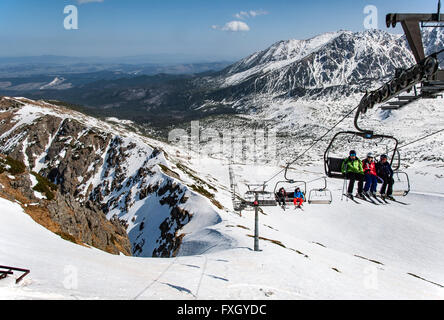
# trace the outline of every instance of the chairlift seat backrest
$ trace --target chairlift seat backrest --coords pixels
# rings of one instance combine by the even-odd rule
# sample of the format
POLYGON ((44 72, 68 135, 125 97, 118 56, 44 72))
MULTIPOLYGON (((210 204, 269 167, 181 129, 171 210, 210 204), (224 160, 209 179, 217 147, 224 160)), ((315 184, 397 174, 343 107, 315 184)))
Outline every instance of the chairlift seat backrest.
POLYGON ((343 158, 335 158, 329 157, 327 160, 328 172, 328 176, 332 178, 343 178, 342 169, 342 164, 344 160, 343 158))

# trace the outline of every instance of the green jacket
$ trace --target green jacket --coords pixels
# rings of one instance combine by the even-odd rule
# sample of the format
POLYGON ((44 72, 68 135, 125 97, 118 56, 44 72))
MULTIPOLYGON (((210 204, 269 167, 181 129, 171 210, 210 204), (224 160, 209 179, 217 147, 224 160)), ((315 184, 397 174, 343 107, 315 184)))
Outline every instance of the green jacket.
POLYGON ((353 160, 349 157, 344 160, 342 164, 342 173, 345 174, 350 172, 355 173, 364 174, 363 165, 362 166, 362 161, 357 158, 354 160, 353 160))

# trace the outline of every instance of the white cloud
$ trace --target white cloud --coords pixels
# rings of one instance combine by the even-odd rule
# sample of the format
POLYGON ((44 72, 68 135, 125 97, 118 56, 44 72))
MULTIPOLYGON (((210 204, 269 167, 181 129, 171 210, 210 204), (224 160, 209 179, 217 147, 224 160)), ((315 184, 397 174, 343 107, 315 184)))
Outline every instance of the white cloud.
POLYGON ((270 13, 268 12, 263 10, 255 11, 251 10, 249 13, 251 17, 254 17, 263 15, 267 15, 270 13))
POLYGON ((270 13, 269 12, 262 10, 250 10, 248 11, 241 11, 235 14, 234 13, 234 17, 238 19, 238 20, 227 22, 223 27, 216 25, 212 25, 211 28, 215 30, 219 30, 233 32, 245 32, 250 31, 250 27, 249 26, 246 22, 240 20, 244 20, 257 17, 258 16, 264 15, 268 15, 270 13))
POLYGON ((245 22, 241 21, 229 21, 231 22, 227 22, 223 27, 213 26, 211 27, 214 29, 218 29, 223 31, 234 32, 245 32, 250 31, 250 27, 245 22))
POLYGON ((269 12, 262 10, 252 10, 248 11, 240 11, 240 12, 235 14, 234 17, 236 17, 238 19, 245 19, 252 18, 263 15, 268 15, 269 13, 269 12))
POLYGON ((244 19, 249 18, 249 13, 245 11, 241 11, 241 12, 235 14, 234 16, 239 19, 244 19))

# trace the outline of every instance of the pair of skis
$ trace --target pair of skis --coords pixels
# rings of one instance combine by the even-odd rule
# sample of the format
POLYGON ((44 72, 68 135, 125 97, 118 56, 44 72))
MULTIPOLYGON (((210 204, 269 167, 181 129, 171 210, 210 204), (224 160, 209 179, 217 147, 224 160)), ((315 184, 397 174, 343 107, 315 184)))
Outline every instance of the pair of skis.
POLYGON ((388 202, 388 203, 392 202, 397 203, 403 205, 409 205, 408 203, 402 202, 393 198, 392 199, 384 197, 380 197, 384 199, 384 201, 388 202))
POLYGON ((376 205, 381 205, 390 204, 390 202, 389 201, 400 204, 405 205, 409 205, 409 204, 393 199, 391 199, 383 197, 371 197, 364 195, 362 196, 364 197, 358 197, 360 196, 355 197, 352 195, 344 194, 345 198, 346 197, 357 204, 361 204, 360 202, 356 200, 356 198, 373 204, 376 205))
POLYGON ((386 204, 390 204, 390 202, 399 203, 397 204, 405 205, 409 205, 408 203, 402 202, 397 200, 392 197, 388 197, 380 196, 375 198, 377 199, 377 200, 386 204))
POLYGON ((352 200, 353 201, 358 204, 360 204, 360 202, 355 199, 357 199, 365 201, 371 203, 375 205, 381 205, 386 204, 388 203, 384 202, 376 197, 371 197, 364 194, 362 196, 358 196, 354 197, 353 195, 344 194, 347 198, 352 200))
POLYGON ((373 204, 376 205, 380 205, 374 201, 373 200, 369 198, 356 196, 356 197, 352 195, 348 194, 344 194, 345 197, 357 204, 361 204, 362 203, 356 200, 357 199, 362 200, 373 204))
MULTIPOLYGON (((294 210, 300 209, 301 211, 305 211, 304 210, 301 206, 297 206, 297 208, 296 206, 294 210)), ((286 207, 286 206, 281 206, 281 207, 285 212, 287 208, 286 207)))
MULTIPOLYGON (((357 204, 361 204, 362 203, 356 200, 357 199, 362 200, 368 202, 377 206, 380 204, 373 200, 372 198, 364 196, 362 197, 356 196, 355 198, 353 195, 349 194, 345 194, 343 195, 352 201, 357 204)), ((381 203, 382 205, 382 200, 381 203)))

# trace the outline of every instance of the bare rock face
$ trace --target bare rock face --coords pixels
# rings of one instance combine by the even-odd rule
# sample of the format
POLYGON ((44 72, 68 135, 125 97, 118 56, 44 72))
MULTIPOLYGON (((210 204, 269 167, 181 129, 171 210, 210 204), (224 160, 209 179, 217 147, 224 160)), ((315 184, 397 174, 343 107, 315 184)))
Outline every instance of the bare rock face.
POLYGON ((112 219, 108 221, 101 211, 87 202, 85 206, 77 202, 69 195, 63 197, 60 193, 54 201, 48 203, 47 208, 53 221, 60 225, 62 232, 69 234, 80 239, 85 243, 113 254, 118 254, 123 253, 126 255, 131 255, 131 246, 124 225, 117 219, 112 219))
POLYGON ((176 256, 181 244, 184 235, 179 236, 176 234, 171 232, 173 225, 177 226, 180 230, 184 226, 190 221, 192 217, 189 212, 178 207, 174 207, 171 212, 171 216, 168 218, 161 224, 160 229, 162 233, 161 239, 158 239, 159 247, 154 250, 153 255, 155 257, 170 257, 172 251, 174 256, 176 256))
POLYGON ((41 199, 33 188, 31 178, 30 172, 26 170, 20 173, 11 173, 5 157, 0 156, 1 163, 6 164, 1 166, 4 170, 0 175, 0 180, 3 187, 0 191, 0 197, 13 201, 18 201, 23 207, 25 211, 37 222, 65 239, 82 245, 86 244, 107 252, 114 254, 120 254, 131 255, 131 246, 126 231, 126 226, 120 220, 115 218, 108 221, 102 212, 91 203, 89 202, 82 204, 78 202, 69 194, 61 194, 60 191, 54 191, 54 198, 50 200, 41 199))

